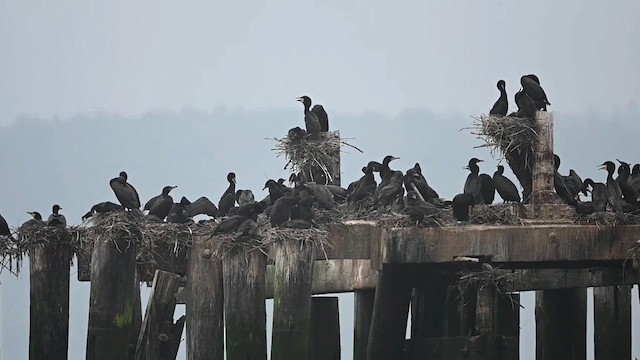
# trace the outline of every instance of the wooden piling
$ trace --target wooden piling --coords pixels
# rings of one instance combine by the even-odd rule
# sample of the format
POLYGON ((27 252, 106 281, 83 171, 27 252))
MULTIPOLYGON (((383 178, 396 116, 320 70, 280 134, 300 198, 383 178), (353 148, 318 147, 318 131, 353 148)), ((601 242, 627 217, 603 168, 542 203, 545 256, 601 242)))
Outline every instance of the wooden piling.
POLYGON ((403 270, 401 266, 385 265, 380 272, 376 289, 374 307, 368 343, 367 360, 378 360, 399 359, 403 358, 403 353, 408 314, 412 290, 412 282, 406 271, 403 270))
POLYGON ((536 308, 535 312, 536 322, 536 360, 552 359, 575 360, 586 360, 586 288, 536 291, 536 308))
POLYGON ((117 239, 99 238, 94 243, 91 265, 91 281, 89 319, 86 358, 90 360, 113 359, 127 359, 130 353, 130 339, 134 324, 133 318, 135 302, 136 244, 123 238, 117 239))
POLYGON ((616 359, 631 359, 631 286, 625 285, 620 286, 600 287, 594 288, 594 324, 595 360, 616 359))
POLYGON ((187 285, 185 290, 187 294, 186 311, 186 330, 187 360, 203 359, 218 360, 224 360, 223 321, 223 294, 222 263, 221 259, 212 254, 212 241, 205 236, 197 236, 190 251, 187 268, 187 285))
POLYGON ((375 295, 375 290, 359 290, 354 292, 354 339, 354 351, 353 360, 366 360, 367 353, 368 339, 370 331, 375 295))
POLYGON ((132 325, 129 342, 129 359, 133 359, 135 356, 138 340, 138 339, 142 325, 142 309, 140 289, 141 282, 140 279, 140 271, 136 266, 136 275, 134 279, 134 300, 132 320, 132 325))
POLYGON ((536 121, 538 128, 538 141, 536 144, 534 154, 534 163, 532 171, 532 182, 533 190, 531 203, 535 205, 555 203, 558 199, 554 189, 554 153, 553 130, 553 114, 545 111, 538 111, 536 117, 536 121))
POLYGON ((434 279, 429 281, 417 284, 413 291, 411 303, 411 313, 412 318, 411 325, 411 338, 441 337, 447 335, 448 331, 447 309, 448 301, 448 284, 434 279))
POLYGON ((301 241, 294 239, 289 239, 274 245, 275 262, 274 281, 274 313, 272 337, 271 360, 290 360, 305 359, 309 357, 309 349, 311 305, 312 277, 315 254, 315 243, 308 241, 301 241))
POLYGON ((184 319, 178 321, 175 325, 173 319, 176 303, 176 293, 178 289, 180 277, 179 275, 159 270, 156 270, 144 320, 142 324, 137 342, 136 350, 134 360, 141 360, 147 359, 152 360, 174 360, 178 351, 184 323, 184 319))
POLYGON ((30 318, 29 359, 67 359, 68 355, 69 321, 69 289, 71 250, 68 245, 54 244, 36 245, 29 253, 30 273, 30 318))
POLYGON ((310 354, 309 360, 340 360, 341 356, 340 335, 339 306, 338 297, 312 297, 311 308, 310 354))
POLYGON ((248 249, 237 245, 223 257, 224 299, 224 304, 226 335, 226 354, 228 360, 252 360, 267 359, 266 330, 265 276, 266 270, 266 256, 258 249, 248 249))

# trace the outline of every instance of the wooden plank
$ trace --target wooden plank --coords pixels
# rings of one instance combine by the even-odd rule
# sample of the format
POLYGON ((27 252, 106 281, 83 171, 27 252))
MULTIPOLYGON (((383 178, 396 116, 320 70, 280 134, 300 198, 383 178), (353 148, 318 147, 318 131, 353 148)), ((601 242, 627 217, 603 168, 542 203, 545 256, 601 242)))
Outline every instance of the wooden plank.
POLYGON ((586 360, 586 288, 571 289, 537 291, 535 312, 536 322, 536 360, 542 360, 549 359, 586 360))
POLYGON ((275 244, 274 306, 271 359, 278 360, 289 360, 306 359, 309 355, 310 319, 311 313, 311 287, 313 272, 315 245, 311 242, 292 239, 275 244))
POLYGON ((341 356, 340 337, 340 327, 339 314, 338 297, 312 297, 311 308, 310 354, 309 360, 340 360, 341 356))
POLYGON ((622 286, 601 287, 594 289, 594 324, 595 360, 616 359, 631 359, 631 286, 624 285, 622 286))
POLYGON ((250 249, 240 246, 236 246, 228 251, 223 258, 224 299, 226 338, 226 355, 228 360, 243 360, 250 359, 254 360, 267 359, 266 323, 265 278, 266 256, 258 249, 250 249))
POLYGON ((405 358, 409 360, 505 360, 518 359, 518 337, 507 337, 503 336, 493 337, 489 335, 478 335, 480 336, 425 338, 407 340, 407 354, 405 358))
POLYGON ((176 352, 180 342, 180 338, 172 338, 174 325, 173 318, 176 302, 175 297, 178 287, 180 278, 179 275, 159 270, 156 270, 150 295, 144 319, 140 331, 136 347, 135 360, 143 359, 174 360, 176 357, 169 357, 176 352))
POLYGON ((403 358, 403 352, 409 307, 412 289, 412 281, 401 267, 390 265, 386 265, 382 270, 378 278, 378 283, 376 289, 374 307, 368 343, 367 360, 378 360, 399 359, 403 358))
POLYGON ((195 238, 194 243, 190 251, 187 269, 187 286, 185 290, 188 294, 186 305, 186 314, 187 336, 186 340, 187 360, 205 359, 218 360, 224 360, 224 352, 223 297, 222 260, 212 254, 213 243, 207 236, 200 236, 195 238))
POLYGON ((382 229, 376 226, 375 222, 369 221, 346 221, 348 222, 337 224, 328 224, 328 235, 327 240, 330 246, 324 246, 323 250, 316 251, 315 260, 343 259, 371 259, 371 244, 379 239, 382 229))
POLYGON ((523 291, 574 288, 597 287, 619 285, 632 285, 640 282, 640 272, 636 271, 630 266, 619 266, 617 267, 607 267, 572 269, 537 269, 505 270, 505 271, 514 273, 510 291, 523 291))
MULTIPOLYGON (((29 359, 67 359, 68 355, 69 321, 69 287, 70 279, 69 274, 71 255, 71 248, 67 245, 52 244, 46 243, 42 245, 34 246, 29 253, 30 275, 30 304, 29 347, 29 359)), ((60 229, 67 235, 62 235, 69 237, 65 230, 60 229)))
POLYGON ((543 267, 552 268, 560 266, 571 267, 572 263, 577 267, 596 266, 597 263, 622 263, 628 256, 628 251, 635 243, 640 233, 640 226, 601 227, 574 225, 491 226, 482 225, 466 225, 468 226, 432 228, 408 228, 382 229, 378 262, 382 264, 432 264, 451 263, 454 258, 462 256, 491 258, 491 262, 506 267, 526 268, 531 267, 543 267))
POLYGON ((375 295, 375 290, 358 290, 354 292, 354 344, 354 360, 367 360, 367 349, 373 311, 375 295))
POLYGON ((87 360, 116 359, 128 359, 130 352, 131 331, 134 331, 134 311, 135 302, 136 245, 134 241, 129 242, 128 239, 110 239, 105 237, 95 240, 91 264, 91 277, 89 319, 86 356, 87 360))

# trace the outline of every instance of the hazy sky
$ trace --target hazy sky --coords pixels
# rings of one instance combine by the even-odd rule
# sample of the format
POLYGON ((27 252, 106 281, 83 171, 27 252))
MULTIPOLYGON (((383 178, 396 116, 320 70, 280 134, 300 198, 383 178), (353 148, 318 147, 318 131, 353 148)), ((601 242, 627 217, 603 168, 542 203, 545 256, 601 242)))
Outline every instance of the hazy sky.
MULTIPOLYGON (((53 203, 60 203, 71 223, 78 223, 81 215, 95 202, 114 199, 107 180, 126 169, 144 200, 158 193, 164 185, 179 185, 175 195, 219 197, 225 188, 225 172, 236 170, 241 188, 261 189, 266 177, 286 177, 283 160, 270 152, 271 143, 264 138, 284 135, 288 128, 302 124, 301 106, 292 99, 305 93, 327 108, 332 126, 366 152, 343 154, 343 180, 355 180, 363 163, 391 154, 402 157, 393 165, 403 170, 420 161, 435 189, 448 198, 461 191, 466 173, 462 168, 471 156, 484 157, 483 172, 491 173, 496 163, 485 150, 473 148, 480 142, 460 128, 470 125, 470 116, 486 112, 497 98, 496 80, 505 78, 511 102, 522 74, 535 73, 540 77, 556 117, 556 150, 563 158, 562 174, 574 167, 582 175, 604 180, 596 165, 619 156, 637 163, 640 159, 637 141, 639 110, 637 81, 640 77, 640 32, 637 27, 638 1, 494 1, 406 2, 370 1, 254 1, 219 3, 204 1, 83 2, 66 0, 52 2, 0 0, 0 126, 0 161, 4 176, 0 177, 0 210, 13 227, 26 220, 25 210, 38 210, 47 215, 53 203)), ((28 330, 28 270, 18 280, 2 273, 2 358, 26 359, 28 330)), ((72 282, 70 359, 83 359, 88 309, 88 284, 72 282)), ((533 305, 531 294, 523 295, 522 324, 523 360, 533 359, 533 305)), ((343 341, 350 340, 350 304, 342 300, 343 341)), ((638 303, 634 301, 634 343, 640 343, 638 303)), ((343 343, 346 358, 350 344, 343 343)))

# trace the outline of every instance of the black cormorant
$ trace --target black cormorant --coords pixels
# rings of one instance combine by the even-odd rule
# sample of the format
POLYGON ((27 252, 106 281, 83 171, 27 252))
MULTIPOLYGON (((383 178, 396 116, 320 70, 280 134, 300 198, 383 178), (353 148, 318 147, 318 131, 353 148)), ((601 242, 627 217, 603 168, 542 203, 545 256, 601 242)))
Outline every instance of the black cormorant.
POLYGON ((139 209, 141 204, 139 196, 135 188, 127 181, 128 177, 126 172, 122 171, 119 176, 110 180, 110 186, 115 194, 117 198, 120 203, 125 209, 139 213, 140 211, 139 209))
POLYGON ((277 200, 271 210, 270 217, 270 222, 273 227, 276 227, 281 225, 290 218, 290 213, 291 207, 298 201, 294 198, 289 196, 283 196, 277 200))
POLYGON ((437 214, 440 211, 432 204, 419 198, 418 193, 414 190, 408 190, 406 195, 407 199, 407 203, 403 211, 412 218, 411 219, 415 221, 419 221, 423 220, 425 216, 437 214))
POLYGON ((328 116, 323 106, 318 104, 315 104, 311 110, 317 117, 319 121, 320 127, 320 132, 328 132, 329 130, 329 123, 328 116))
POLYGON ((86 214, 82 216, 82 220, 85 220, 91 217, 96 213, 106 213, 114 211, 124 211, 124 207, 109 201, 106 201, 93 205, 90 210, 86 214))
POLYGON ((32 219, 30 219, 25 222, 20 226, 22 227, 41 227, 46 225, 46 224, 43 220, 41 214, 38 212, 26 212, 32 216, 32 219))
POLYGON ((393 171, 390 179, 387 184, 382 187, 378 186, 378 190, 375 198, 374 204, 384 206, 392 205, 394 201, 398 198, 399 194, 403 193, 404 191, 403 185, 404 175, 401 171, 393 171))
POLYGON ((463 193, 455 196, 452 201, 453 214, 457 221, 468 221, 471 209, 475 204, 474 196, 469 193, 463 193))
POLYGON ((308 185, 315 200, 318 204, 320 208, 329 210, 335 208, 335 203, 333 195, 329 189, 324 185, 317 184, 308 185))
POLYGON ((536 109, 546 111, 546 106, 550 104, 548 100, 545 92, 540 85, 537 77, 533 78, 532 75, 526 75, 521 77, 521 84, 523 89, 531 98, 534 102, 536 109))
POLYGON ((214 231, 214 235, 231 233, 235 232, 238 228, 246 219, 248 218, 242 215, 231 215, 233 216, 228 216, 223 220, 219 223, 214 231))
POLYGON ((464 167, 470 171, 463 188, 463 193, 467 193, 472 195, 474 199, 474 204, 480 204, 484 203, 484 199, 481 185, 479 177, 479 171, 480 171, 478 163, 484 161, 476 158, 471 158, 468 163, 468 166, 464 167))
POLYGON ((170 191, 178 186, 165 186, 163 189, 159 199, 155 201, 149 210, 149 215, 155 216, 160 219, 164 220, 170 212, 173 205, 173 198, 169 195, 170 191))
POLYGON ((321 130, 321 126, 318 117, 315 113, 310 110, 311 104, 311 99, 307 96, 297 97, 295 100, 301 102, 304 106, 304 110, 306 131, 310 139, 315 140, 319 139, 319 134, 321 130))
POLYGON ((49 226, 57 226, 66 227, 67 223, 65 216, 61 214, 59 214, 59 210, 63 209, 58 205, 56 203, 52 208, 52 214, 48 217, 47 224, 49 226))
POLYGON ((630 164, 623 161, 617 160, 620 164, 618 168, 618 176, 616 180, 622 192, 623 198, 626 202, 632 205, 637 206, 639 205, 638 200, 639 195, 631 184, 630 180, 631 172, 630 164))
POLYGON ((9 228, 8 224, 5 218, 0 215, 0 236, 3 236, 12 237, 11 232, 9 228))
POLYGON ((368 166, 363 169, 364 175, 358 180, 356 185, 353 191, 350 195, 348 200, 351 202, 357 202, 367 197, 367 195, 372 194, 376 191, 377 185, 373 173, 375 168, 368 166))
POLYGON ((489 113, 491 115, 497 115, 506 116, 508 111, 508 102, 506 90, 506 84, 504 80, 499 80, 497 84, 497 88, 498 88, 500 92, 500 96, 493 106, 489 113))
POLYGON ((211 201, 206 197, 203 196, 192 202, 188 205, 186 207, 185 215, 190 218, 199 215, 206 215, 214 218, 219 216, 219 210, 212 201, 211 201))
POLYGON ((596 183, 590 178, 584 179, 582 190, 583 194, 586 196, 587 192, 591 192, 591 202, 595 212, 602 212, 606 211, 606 205, 608 200, 607 195, 606 185, 603 183, 596 183))
POLYGON ((245 205, 246 204, 255 202, 255 198, 253 192, 250 190, 237 190, 236 193, 236 202, 237 202, 239 206, 245 205))
POLYGON ((618 183, 613 179, 613 175, 615 171, 615 164, 611 161, 607 161, 600 165, 600 168, 608 172, 606 183, 607 199, 609 203, 612 207, 618 216, 621 216, 623 212, 623 206, 622 191, 618 183))
POLYGON ((534 102, 528 94, 522 90, 520 90, 514 96, 516 104, 518 108, 518 112, 515 114, 517 117, 524 118, 535 119, 537 110, 534 102))
POLYGON ((277 200, 283 196, 284 196, 284 192, 282 187, 275 181, 271 179, 269 179, 265 184, 265 185, 262 190, 268 189, 270 202, 273 206, 277 200))
MULTIPOLYGON (((416 163, 413 168, 419 175, 420 180, 425 184, 426 184, 426 193, 425 200, 430 201, 429 199, 433 200, 434 199, 438 199, 439 197, 438 193, 431 187, 428 184, 419 164, 420 163, 416 163)), ((419 189, 422 194, 423 190, 419 188, 419 189)))
POLYGON ((515 184, 509 179, 504 175, 504 166, 498 164, 497 170, 493 176, 493 182, 496 190, 505 203, 508 202, 520 202, 521 200, 520 195, 515 184))
POLYGON ((288 132, 288 138, 292 141, 298 141, 305 138, 307 135, 307 131, 299 127, 291 128, 288 132))
POLYGON ((227 174, 227 180, 230 184, 221 197, 218 206, 218 208, 221 214, 226 215, 231 208, 235 206, 235 197, 236 177, 235 173, 231 172, 227 174))
POLYGON ((495 196, 495 186, 491 177, 487 174, 480 174, 478 178, 479 179, 482 196, 484 204, 489 205, 493 203, 495 196))
POLYGON ((573 199, 578 199, 579 192, 581 191, 583 184, 581 177, 577 174, 575 170, 571 169, 570 168, 569 175, 563 177, 566 185, 573 199))
POLYGON ((181 202, 179 203, 174 203, 169 213, 166 218, 167 223, 173 223, 182 224, 187 223, 191 220, 185 215, 186 208, 191 204, 186 204, 181 202))

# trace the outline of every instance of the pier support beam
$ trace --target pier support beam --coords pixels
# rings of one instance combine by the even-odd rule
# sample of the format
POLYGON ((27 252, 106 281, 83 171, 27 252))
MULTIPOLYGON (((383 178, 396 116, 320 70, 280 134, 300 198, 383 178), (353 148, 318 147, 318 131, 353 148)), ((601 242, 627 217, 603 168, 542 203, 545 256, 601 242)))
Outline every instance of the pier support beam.
POLYGON ((367 349, 373 311, 375 294, 375 290, 359 290, 354 292, 354 351, 353 360, 367 360, 367 349))
POLYGON ((536 360, 542 360, 551 359, 586 360, 586 288, 537 291, 535 315, 536 319, 536 360))
POLYGON ((266 256, 258 249, 249 250, 241 246, 237 246, 226 253, 223 259, 224 297, 226 335, 226 352, 228 360, 267 360, 266 329, 265 279, 266 267, 266 256))
POLYGON ((310 241, 302 241, 290 239, 275 244, 274 297, 274 311, 271 356, 272 360, 284 360, 305 359, 309 357, 311 303, 313 266, 315 254, 315 244, 310 241))
POLYGON ((203 359, 224 360, 224 352, 223 295, 223 280, 222 275, 223 269, 221 259, 213 255, 211 240, 206 236, 198 236, 194 240, 189 256, 187 268, 187 285, 185 290, 188 295, 186 305, 186 330, 187 360, 203 359))
MULTIPOLYGON (((68 245, 46 243, 46 244, 34 246, 29 253, 30 275, 30 318, 29 359, 37 359, 66 360, 68 356, 69 322, 69 293, 71 249, 68 245)), ((70 236, 64 231, 63 236, 70 236)))
POLYGON ((620 286, 600 287, 594 288, 594 320, 595 360, 616 359, 631 359, 631 286, 627 285, 620 286))
POLYGON ((310 360, 340 360, 341 356, 340 335, 339 306, 338 297, 312 297, 311 306, 311 320, 310 343, 310 360))

